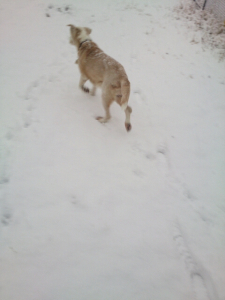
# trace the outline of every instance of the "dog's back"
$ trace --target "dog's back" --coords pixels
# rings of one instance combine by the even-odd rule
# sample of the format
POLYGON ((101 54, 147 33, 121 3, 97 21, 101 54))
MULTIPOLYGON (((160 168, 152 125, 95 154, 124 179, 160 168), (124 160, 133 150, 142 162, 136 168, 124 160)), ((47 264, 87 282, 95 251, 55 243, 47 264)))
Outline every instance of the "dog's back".
POLYGON ((105 80, 110 82, 112 85, 117 86, 122 79, 128 79, 124 69, 122 65, 114 59, 106 54, 98 47, 96 43, 91 41, 83 44, 79 49, 78 54, 79 58, 78 63, 81 73, 85 74, 88 78, 93 84, 98 84, 99 81, 102 82, 105 80))

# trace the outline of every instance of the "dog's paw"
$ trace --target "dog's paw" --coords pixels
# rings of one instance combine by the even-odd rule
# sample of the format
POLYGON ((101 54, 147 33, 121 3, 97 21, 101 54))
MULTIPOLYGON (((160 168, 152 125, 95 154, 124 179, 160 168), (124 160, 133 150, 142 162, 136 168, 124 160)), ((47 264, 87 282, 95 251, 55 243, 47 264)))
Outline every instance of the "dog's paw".
POLYGON ((104 118, 99 116, 97 118, 96 116, 96 121, 97 119, 100 123, 104 123, 104 118))
POLYGON ((130 123, 125 123, 125 127, 128 132, 132 129, 132 127, 130 123))
POLYGON ((109 120, 103 117, 99 117, 101 116, 97 117, 96 116, 96 120, 97 120, 101 123, 105 123, 109 120))
POLYGON ((82 86, 82 90, 87 93, 89 93, 89 88, 88 88, 84 86, 82 86))

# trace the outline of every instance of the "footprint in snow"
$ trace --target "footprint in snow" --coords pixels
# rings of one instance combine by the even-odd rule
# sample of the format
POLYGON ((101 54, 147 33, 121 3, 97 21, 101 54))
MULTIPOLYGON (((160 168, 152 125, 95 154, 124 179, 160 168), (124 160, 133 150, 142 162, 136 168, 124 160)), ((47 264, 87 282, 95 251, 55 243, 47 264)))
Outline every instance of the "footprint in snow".
POLYGON ((1 223, 6 226, 9 225, 10 222, 12 218, 12 215, 9 209, 5 209, 3 212, 2 216, 1 217, 1 223))
POLYGON ((168 175, 169 171, 169 166, 170 166, 169 162, 168 153, 168 149, 165 143, 163 142, 159 144, 157 148, 157 156, 158 164, 160 169, 163 174, 164 175, 168 175))

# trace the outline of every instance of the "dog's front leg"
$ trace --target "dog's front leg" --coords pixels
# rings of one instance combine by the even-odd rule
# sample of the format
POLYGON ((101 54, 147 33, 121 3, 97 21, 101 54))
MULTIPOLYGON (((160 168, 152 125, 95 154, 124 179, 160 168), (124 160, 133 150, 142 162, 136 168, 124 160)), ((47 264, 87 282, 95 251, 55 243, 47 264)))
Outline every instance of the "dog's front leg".
POLYGON ((83 91, 89 93, 89 88, 85 87, 84 85, 87 80, 87 78, 82 75, 81 75, 80 79, 79 86, 83 91))
POLYGON ((110 111, 109 109, 112 102, 112 100, 110 98, 106 97, 105 98, 103 94, 102 99, 103 106, 105 110, 105 117, 97 117, 96 119, 101 123, 105 123, 111 118, 110 111))

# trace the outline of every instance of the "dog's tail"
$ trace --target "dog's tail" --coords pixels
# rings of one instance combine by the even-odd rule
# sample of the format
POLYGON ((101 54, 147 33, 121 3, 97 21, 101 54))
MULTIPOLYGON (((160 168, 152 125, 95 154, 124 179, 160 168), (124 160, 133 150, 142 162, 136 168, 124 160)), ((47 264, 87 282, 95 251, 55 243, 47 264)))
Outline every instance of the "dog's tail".
POLYGON ((125 111, 128 105, 128 103, 130 92, 130 83, 128 79, 122 79, 121 84, 121 91, 122 95, 121 102, 121 108, 125 111))

